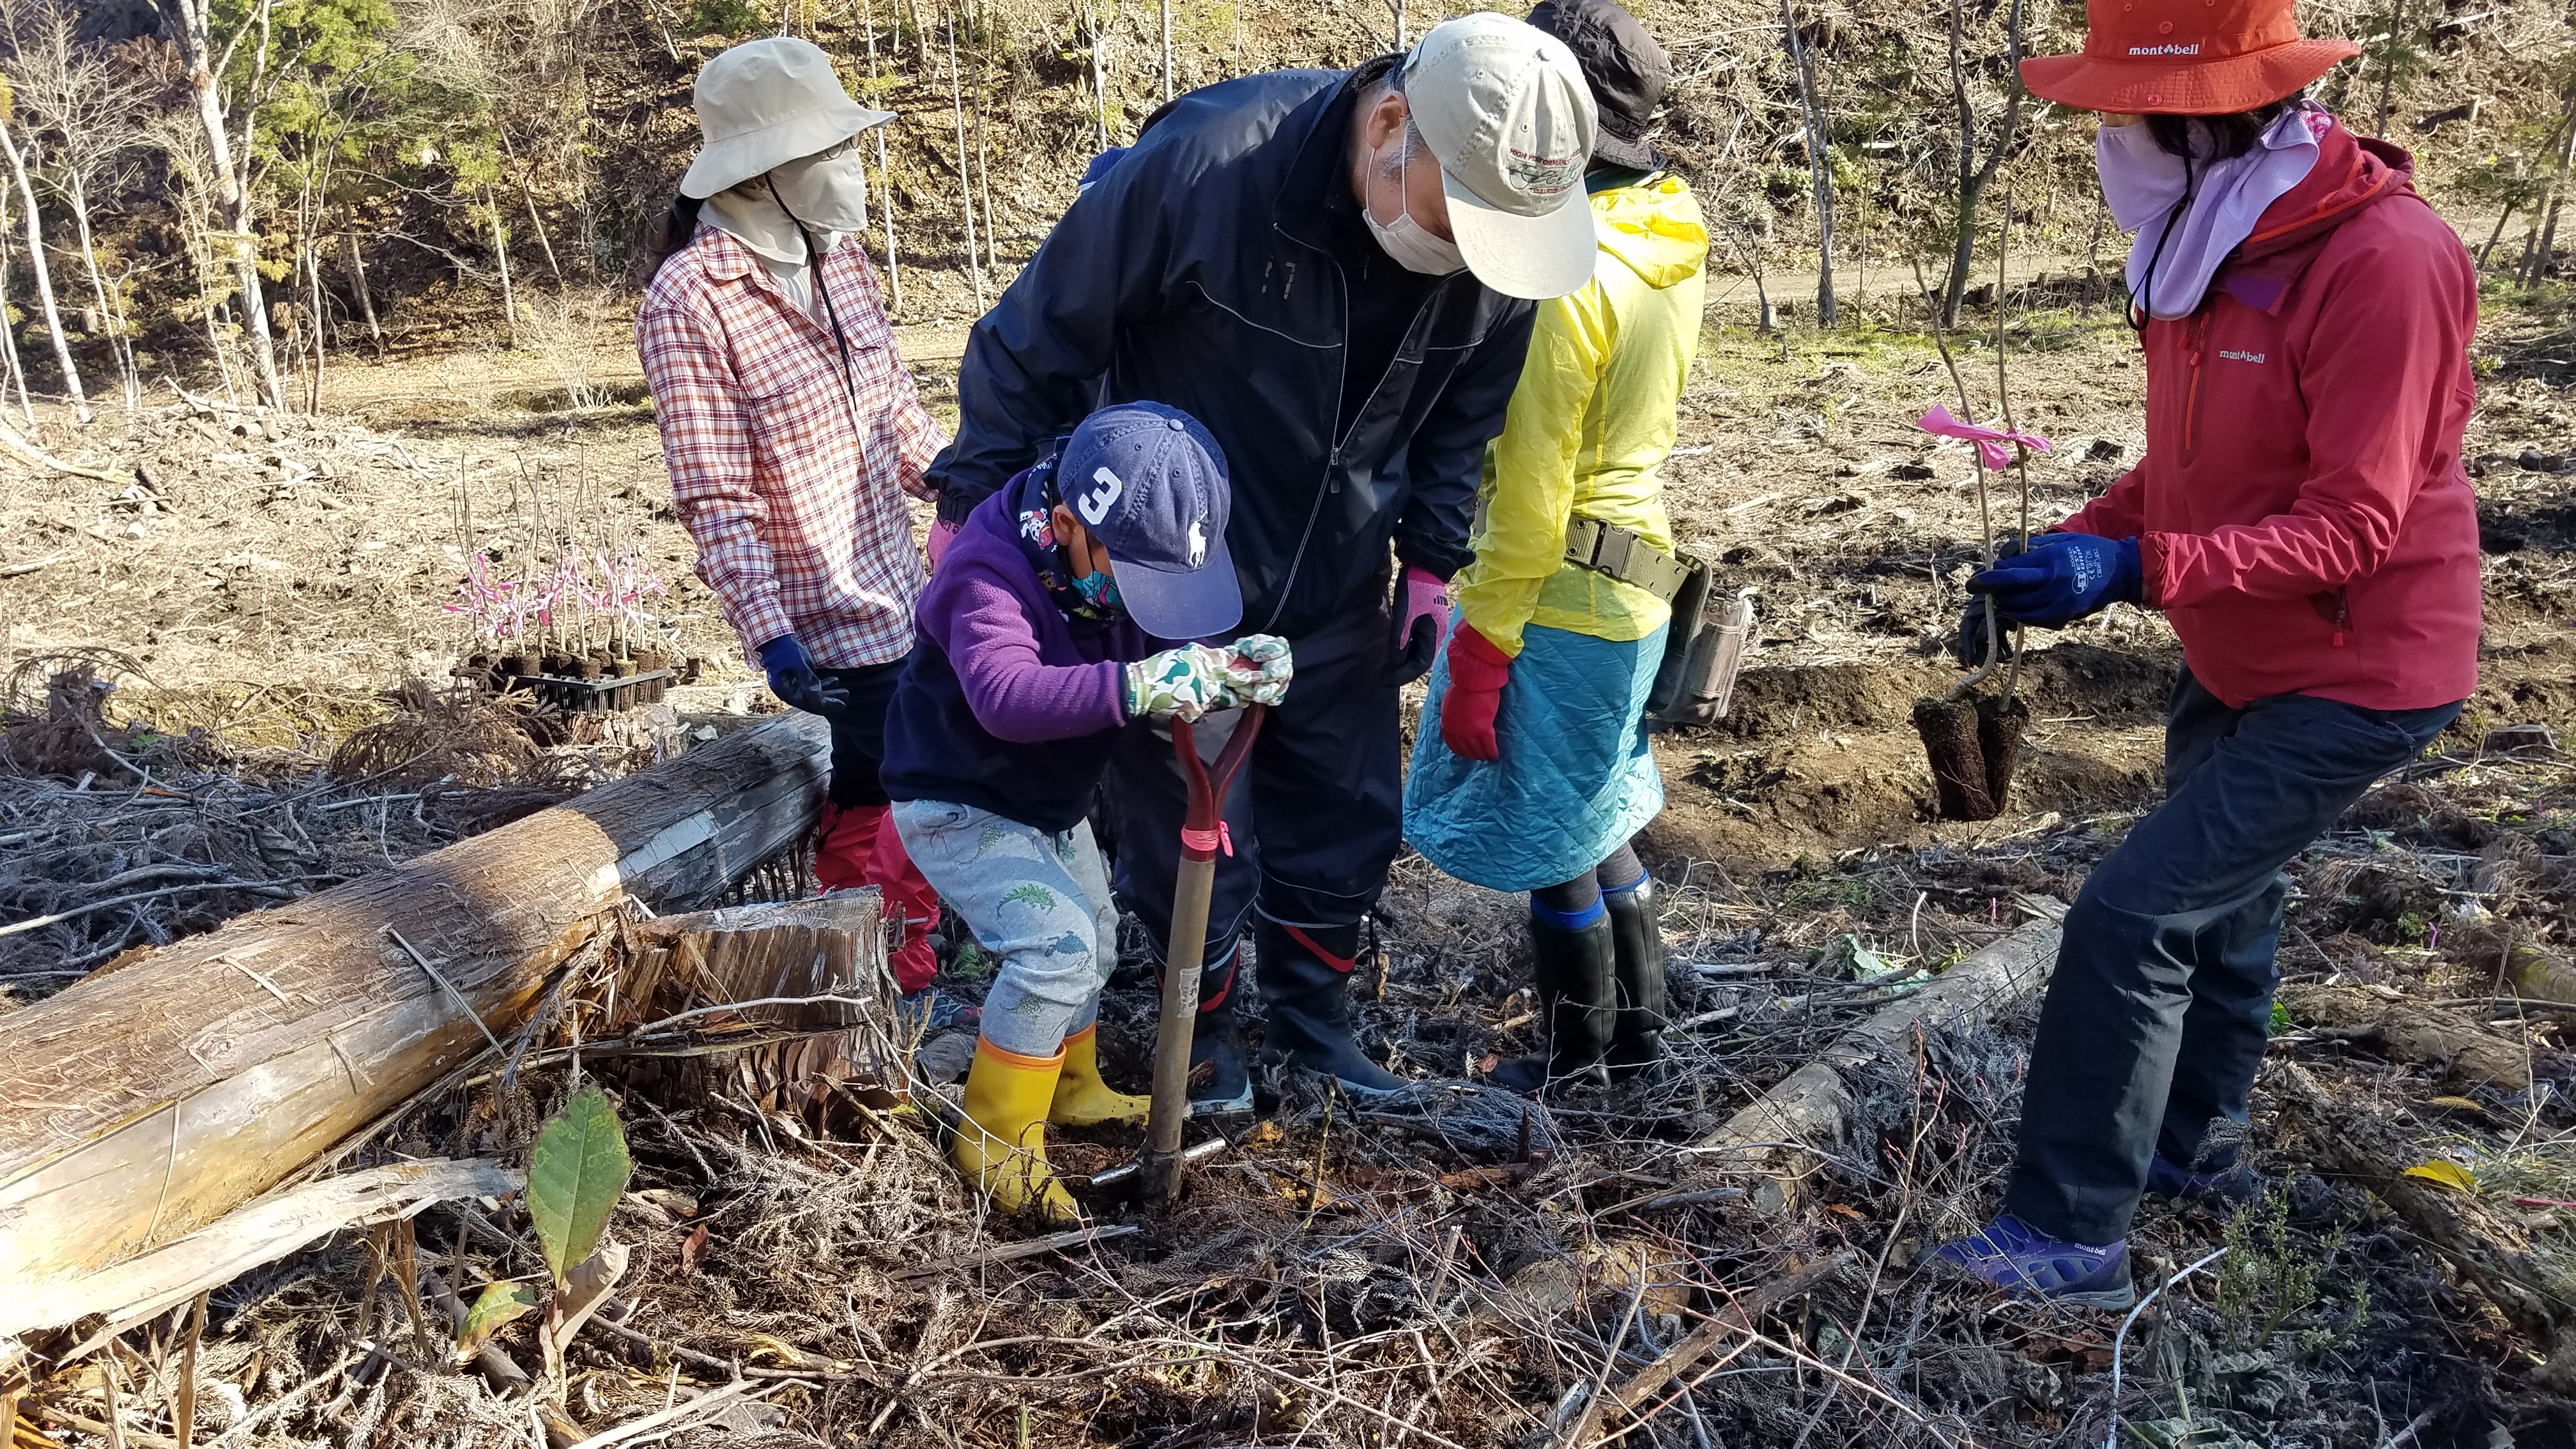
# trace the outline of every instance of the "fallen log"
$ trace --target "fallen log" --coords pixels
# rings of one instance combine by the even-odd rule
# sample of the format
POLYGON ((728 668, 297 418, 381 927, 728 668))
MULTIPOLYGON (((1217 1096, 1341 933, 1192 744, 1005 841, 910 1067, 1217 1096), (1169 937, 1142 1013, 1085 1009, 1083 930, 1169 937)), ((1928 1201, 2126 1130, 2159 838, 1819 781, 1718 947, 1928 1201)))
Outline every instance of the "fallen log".
POLYGON ((2394 1059, 2440 1066, 2451 1083, 2492 1087, 2517 1093, 2531 1086, 2529 1053, 2524 1046, 2505 1040, 2471 1018, 2413 999, 2386 987, 2301 985, 2281 988, 2277 999, 2295 1022, 2317 1029, 2320 1036, 2363 1044, 2394 1059))
POLYGON ((554 970, 595 937, 629 895, 657 909, 692 909, 812 827, 828 765, 828 731, 820 718, 792 713, 488 833, 391 869, 146 954, 0 1019, 0 1302, 173 1241, 288 1178, 524 1025, 554 970))
POLYGON ((2513 1327, 2530 1338, 2545 1360, 2534 1379, 2559 1394, 2576 1392, 2576 1277, 2557 1256, 2537 1251, 2520 1216, 2429 1178, 2407 1175, 2425 1154, 2412 1139, 2365 1101, 2335 1099, 2304 1068, 2283 1061, 2263 1074, 2286 1115, 2299 1129, 2314 1164, 2325 1173, 2363 1185, 2406 1222, 2413 1236, 2438 1253, 2493 1303, 2513 1327))
POLYGON ((2036 921, 1976 951, 1924 986, 1878 1012, 1837 1039, 1825 1051, 1738 1112, 1697 1146, 1699 1152, 1724 1154, 1724 1169, 1753 1176, 1747 1200, 1762 1212, 1779 1212, 1791 1205, 1796 1181, 1814 1166, 1813 1148, 1830 1150, 1847 1142, 1855 1103, 1845 1072, 1906 1050, 1916 1029, 1958 1029, 1983 1024, 1998 1012, 2038 994, 2053 968, 2060 935, 2055 921, 2036 921))

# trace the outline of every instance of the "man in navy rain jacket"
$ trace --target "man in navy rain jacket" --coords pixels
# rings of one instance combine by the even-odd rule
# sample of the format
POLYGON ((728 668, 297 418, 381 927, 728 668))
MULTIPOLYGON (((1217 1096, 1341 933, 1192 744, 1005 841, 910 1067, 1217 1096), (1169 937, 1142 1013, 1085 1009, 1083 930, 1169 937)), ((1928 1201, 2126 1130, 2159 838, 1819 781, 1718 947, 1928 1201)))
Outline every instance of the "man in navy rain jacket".
MULTIPOLYGON (((1398 687, 1427 671, 1448 617, 1444 581, 1465 562, 1482 450, 1501 429, 1539 299, 1573 291, 1590 278, 1594 244, 1580 180, 1596 119, 1579 67, 1559 41, 1519 21, 1483 13, 1438 26, 1412 52, 1341 72, 1297 69, 1237 79, 1181 96, 1148 120, 1136 145, 1089 185, 967 344, 956 441, 932 466, 943 532, 1101 404, 1153 400, 1204 421, 1232 463, 1234 508, 1226 536, 1240 575, 1244 628, 1292 640, 1298 682, 1269 718, 1225 812, 1232 854, 1219 857, 1192 1077, 1198 1110, 1247 1110, 1251 1091, 1232 1012, 1238 936, 1250 915, 1270 1047, 1361 1092, 1400 1085, 1353 1041, 1345 1000, 1362 927, 1401 840, 1398 687)), ((1137 730, 1110 771, 1119 895, 1165 945, 1185 795, 1168 735, 1137 730)), ((1235 717, 1216 716, 1195 731, 1211 756, 1235 717)))

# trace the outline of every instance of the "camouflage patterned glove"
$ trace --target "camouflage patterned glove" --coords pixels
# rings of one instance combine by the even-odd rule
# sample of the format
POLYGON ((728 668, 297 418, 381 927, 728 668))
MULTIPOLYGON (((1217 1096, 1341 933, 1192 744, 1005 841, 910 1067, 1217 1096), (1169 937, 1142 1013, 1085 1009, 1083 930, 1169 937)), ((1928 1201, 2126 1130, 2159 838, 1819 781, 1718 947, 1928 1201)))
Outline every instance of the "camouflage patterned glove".
POLYGON ((1227 650, 1191 643, 1124 665, 1125 705, 1130 719, 1174 717, 1195 722, 1211 709, 1226 707, 1226 671, 1232 656, 1227 650))
POLYGON ((1282 702, 1293 676, 1293 661, 1289 642, 1277 636, 1258 634, 1241 637, 1232 644, 1224 671, 1225 707, 1240 708, 1253 704, 1276 705, 1282 702))

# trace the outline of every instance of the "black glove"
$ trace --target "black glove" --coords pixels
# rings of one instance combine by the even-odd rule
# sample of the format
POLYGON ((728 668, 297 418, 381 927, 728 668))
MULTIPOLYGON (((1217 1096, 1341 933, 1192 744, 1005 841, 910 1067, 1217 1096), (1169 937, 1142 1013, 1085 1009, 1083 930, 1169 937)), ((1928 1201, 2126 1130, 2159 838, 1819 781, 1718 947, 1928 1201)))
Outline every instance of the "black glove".
POLYGON ((846 710, 850 702, 845 687, 825 680, 817 673, 801 643, 791 633, 760 646, 759 656, 773 694, 792 708, 827 716, 846 710))

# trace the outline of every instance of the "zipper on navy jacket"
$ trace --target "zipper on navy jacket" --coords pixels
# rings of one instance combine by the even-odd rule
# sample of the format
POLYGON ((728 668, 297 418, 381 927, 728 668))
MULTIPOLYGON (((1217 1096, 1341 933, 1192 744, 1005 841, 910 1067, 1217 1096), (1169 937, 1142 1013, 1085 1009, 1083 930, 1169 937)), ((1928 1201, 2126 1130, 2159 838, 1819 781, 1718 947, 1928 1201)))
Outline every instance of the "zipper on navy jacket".
MULTIPOLYGON (((1444 295, 1450 282, 1446 278, 1432 288, 1397 346, 1396 352, 1347 428, 1336 433, 1328 458, 1326 473, 1310 507, 1310 512, 1289 566, 1279 586, 1279 596, 1263 630, 1276 624, 1286 605, 1326 498, 1341 491, 1343 445, 1357 432, 1401 358, 1403 340, 1408 340, 1444 295)), ((1337 411, 1340 392, 1347 382, 1349 317, 1350 311, 1347 275, 1337 258, 1328 258, 1339 288, 1344 315, 1344 341, 1337 349, 1338 363, 1333 400, 1337 411)))
MULTIPOLYGON (((1262 626, 1262 633, 1275 626, 1288 601, 1326 497, 1338 476, 1343 437, 1335 434, 1329 451, 1325 478, 1315 495, 1288 568, 1282 577, 1272 611, 1262 626)), ((1338 286, 1344 314, 1344 342, 1337 350, 1336 386, 1332 394, 1332 405, 1338 410, 1340 392, 1346 383, 1348 363, 1347 338, 1349 323, 1348 280, 1338 260, 1326 255, 1338 286)))

